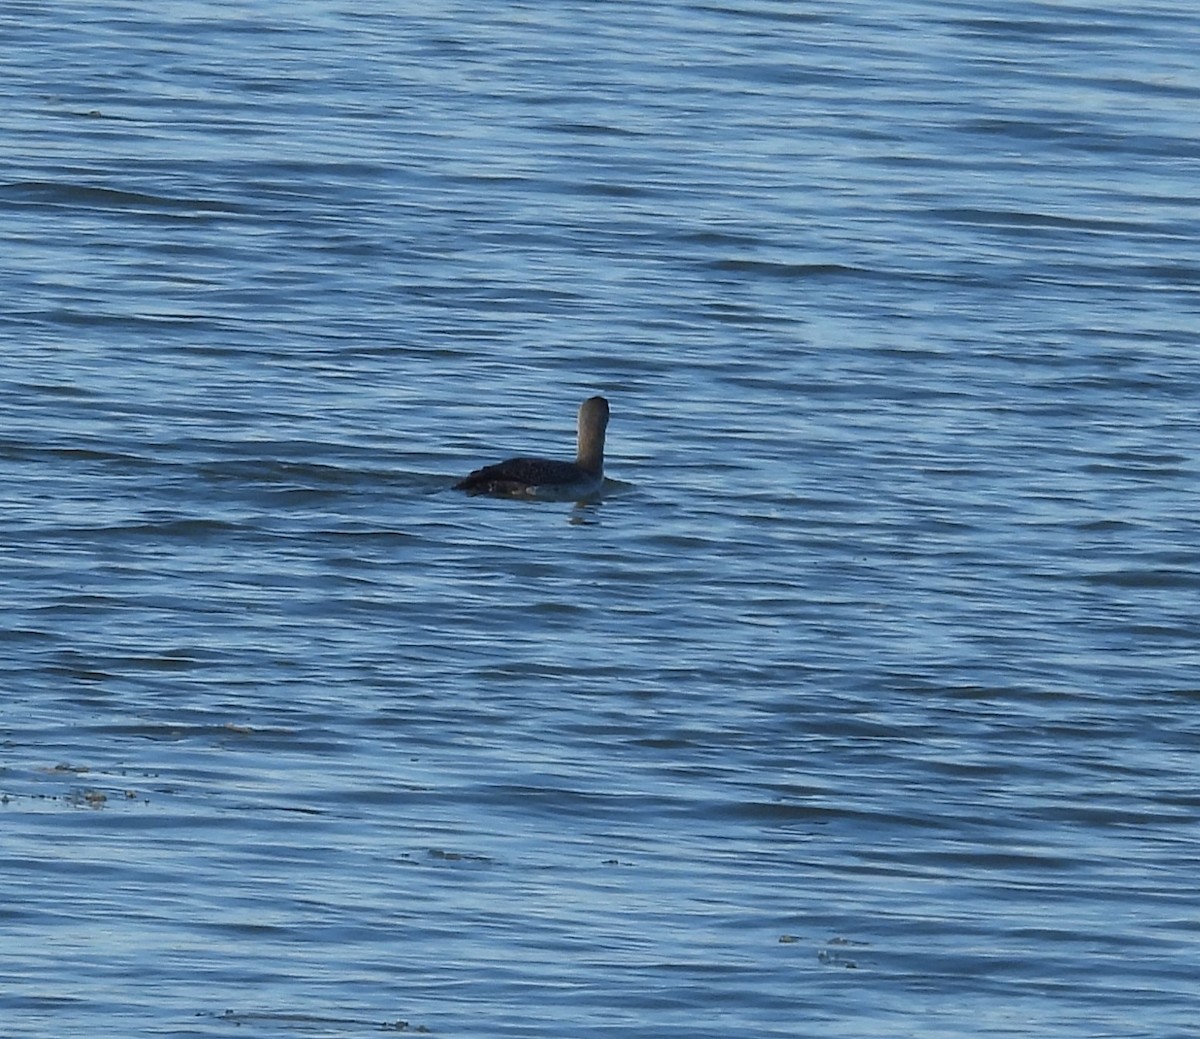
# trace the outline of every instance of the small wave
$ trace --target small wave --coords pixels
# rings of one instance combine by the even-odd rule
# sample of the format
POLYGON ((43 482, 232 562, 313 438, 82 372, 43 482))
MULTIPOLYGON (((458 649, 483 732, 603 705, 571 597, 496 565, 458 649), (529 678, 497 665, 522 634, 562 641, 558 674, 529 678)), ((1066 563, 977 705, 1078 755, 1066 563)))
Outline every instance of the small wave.
POLYGON ((712 262, 711 269, 729 272, 755 274, 788 280, 824 277, 861 276, 872 276, 880 273, 864 268, 834 263, 818 263, 808 264, 782 263, 758 260, 725 259, 712 262))
POLYGON ((189 199, 81 184, 50 181, 17 181, 0 185, 0 201, 23 205, 167 215, 176 217, 234 213, 241 212, 241 207, 214 199, 189 199))

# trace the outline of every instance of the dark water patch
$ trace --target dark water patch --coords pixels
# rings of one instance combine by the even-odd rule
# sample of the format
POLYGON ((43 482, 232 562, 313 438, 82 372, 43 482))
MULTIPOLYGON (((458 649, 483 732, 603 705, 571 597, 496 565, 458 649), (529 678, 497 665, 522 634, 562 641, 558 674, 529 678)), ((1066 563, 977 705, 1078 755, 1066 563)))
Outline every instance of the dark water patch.
POLYGON ((115 540, 124 540, 128 537, 158 539, 162 538, 179 539, 188 542, 198 542, 244 532, 248 529, 244 524, 204 517, 165 517, 151 520, 133 520, 116 524, 108 524, 85 528, 59 528, 53 532, 59 537, 87 535, 105 537, 115 540))
POLYGON ((202 326, 213 327, 208 319, 185 313, 180 314, 106 313, 98 302, 93 309, 83 306, 58 307, 41 312, 40 317, 46 322, 71 328, 107 328, 139 335, 159 330, 195 330, 202 326))
POLYGON ((191 219, 245 212, 244 207, 212 199, 191 199, 149 194, 82 184, 27 181, 0 184, 0 203, 7 202, 14 205, 84 210, 142 216, 169 217, 176 219, 191 219))
POLYGON ((927 215, 935 219, 958 223, 996 228, 1013 228, 1025 231, 1033 229, 1084 231, 1106 234, 1143 234, 1162 235, 1169 232, 1169 226, 1148 224, 1142 221, 1136 221, 1075 217, 1062 214, 1009 210, 976 210, 936 208, 927 211, 927 215))
POLYGON ((1061 42, 1073 42, 1083 39, 1108 40, 1116 36, 1137 35, 1143 27, 1138 20, 1118 17, 1110 20, 1092 15, 1085 19, 1068 17, 1074 12, 1064 11, 1060 17, 1051 20, 1018 17, 1004 18, 954 18, 948 20, 948 24, 962 31, 965 35, 982 36, 1020 43, 1061 42))
POLYGON ((725 259, 711 262, 708 266, 714 270, 731 273, 759 275, 787 280, 803 280, 811 278, 870 278, 880 276, 881 272, 834 263, 797 264, 744 259, 725 259))
POLYGON ((14 387, 19 392, 29 392, 35 395, 43 395, 53 397, 84 399, 94 396, 94 392, 88 388, 72 384, 17 383, 14 387))
POLYGON ((548 121, 540 125, 542 129, 566 135, 573 139, 590 137, 635 138, 644 136, 644 132, 634 128, 612 125, 563 121, 548 121))
POLYGON ((122 473, 139 473, 165 469, 162 462, 145 454, 102 447, 86 447, 70 443, 73 438, 51 433, 46 439, 59 442, 33 443, 27 438, 0 440, 0 460, 13 461, 39 466, 48 466, 48 471, 57 471, 63 468, 62 463, 70 463, 72 468, 80 468, 90 472, 99 471, 122 473))
POLYGON ((1200 573, 1193 569, 1183 570, 1177 569, 1148 566, 1144 568, 1125 568, 1086 573, 1082 578, 1087 584, 1102 587, 1137 589, 1188 589, 1200 585, 1200 573))
POLYGON ((250 1010, 225 1009, 217 1011, 199 1011, 194 1015, 239 1028, 248 1025, 259 1027, 277 1027, 289 1034, 350 1035, 364 1031, 388 1033, 429 1034, 431 1030, 418 1023, 414 1024, 403 1018, 384 1019, 349 1016, 329 1016, 268 1009, 250 1010))

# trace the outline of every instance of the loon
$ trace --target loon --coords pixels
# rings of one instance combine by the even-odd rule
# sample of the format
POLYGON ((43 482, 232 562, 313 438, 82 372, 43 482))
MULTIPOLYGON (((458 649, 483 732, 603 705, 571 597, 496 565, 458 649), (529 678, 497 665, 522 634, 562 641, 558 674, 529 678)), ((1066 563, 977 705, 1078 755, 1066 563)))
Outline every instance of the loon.
POLYGON ((595 395, 582 403, 578 413, 578 435, 576 460, 571 462, 525 457, 514 458, 475 470, 455 485, 455 489, 474 495, 486 494, 491 495, 566 500, 576 500, 590 496, 600 489, 604 482, 603 461, 605 434, 610 412, 607 399, 595 395))

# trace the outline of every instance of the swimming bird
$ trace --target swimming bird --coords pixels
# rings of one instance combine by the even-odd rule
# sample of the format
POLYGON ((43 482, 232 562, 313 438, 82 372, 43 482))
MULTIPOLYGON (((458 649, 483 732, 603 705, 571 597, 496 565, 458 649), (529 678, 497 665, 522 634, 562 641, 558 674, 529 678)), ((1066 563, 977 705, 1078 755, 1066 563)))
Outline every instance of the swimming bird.
POLYGON ((525 457, 513 458, 473 471, 454 487, 471 495, 487 494, 514 497, 548 498, 554 500, 576 500, 590 496, 600 489, 604 482, 603 461, 605 434, 610 412, 608 401, 603 396, 594 396, 582 402, 578 414, 578 432, 576 460, 571 462, 525 457))

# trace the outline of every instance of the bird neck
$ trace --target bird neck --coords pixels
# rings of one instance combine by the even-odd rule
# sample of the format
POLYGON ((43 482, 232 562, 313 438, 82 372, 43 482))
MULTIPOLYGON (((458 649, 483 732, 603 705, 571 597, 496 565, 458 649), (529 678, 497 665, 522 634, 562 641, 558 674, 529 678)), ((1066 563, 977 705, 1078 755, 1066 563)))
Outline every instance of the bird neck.
POLYGON ((581 423, 578 432, 578 442, 576 464, 591 472, 602 472, 605 434, 604 425, 581 423))

